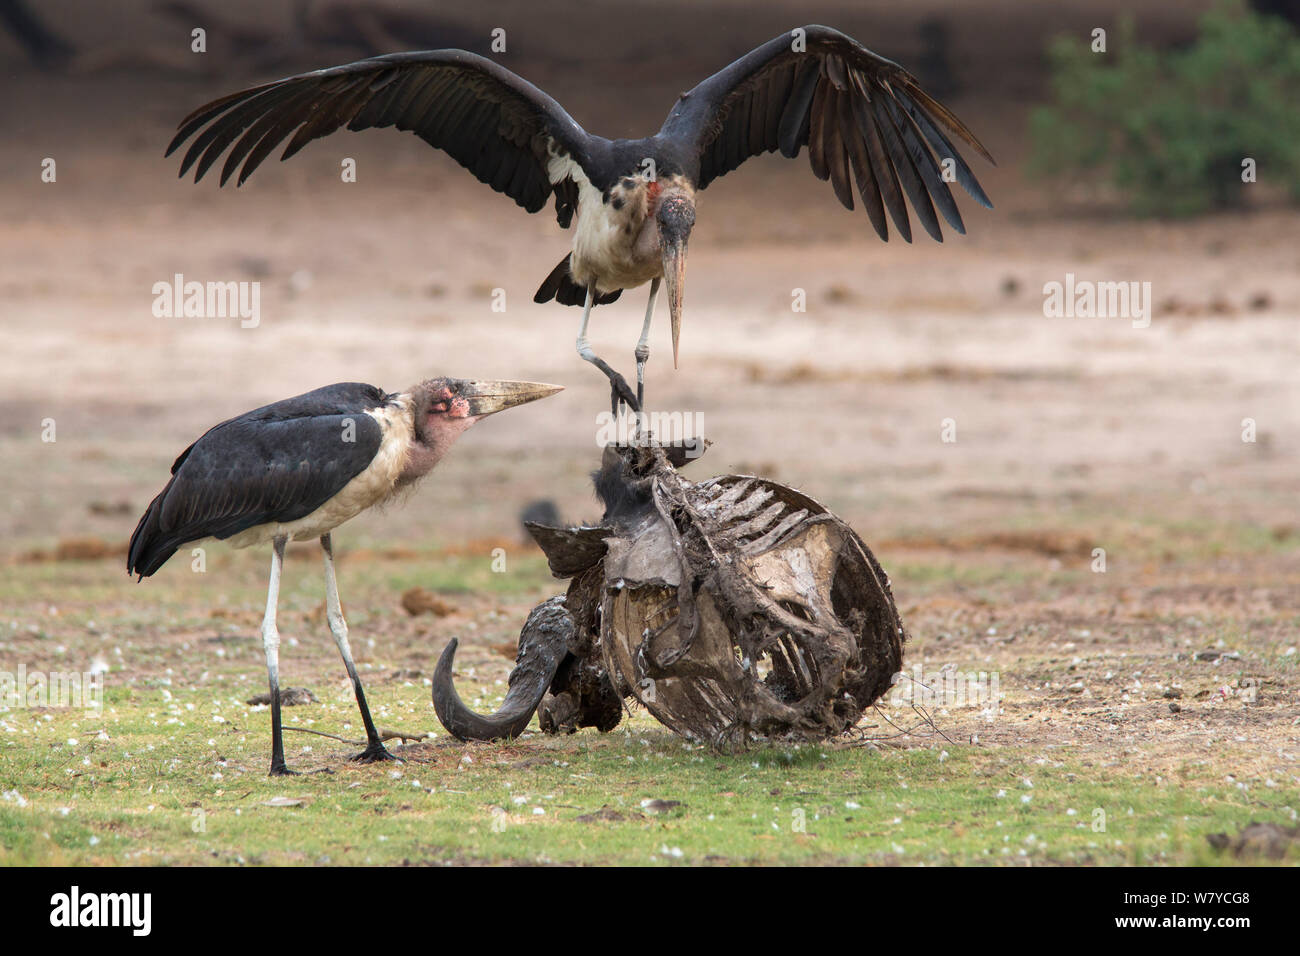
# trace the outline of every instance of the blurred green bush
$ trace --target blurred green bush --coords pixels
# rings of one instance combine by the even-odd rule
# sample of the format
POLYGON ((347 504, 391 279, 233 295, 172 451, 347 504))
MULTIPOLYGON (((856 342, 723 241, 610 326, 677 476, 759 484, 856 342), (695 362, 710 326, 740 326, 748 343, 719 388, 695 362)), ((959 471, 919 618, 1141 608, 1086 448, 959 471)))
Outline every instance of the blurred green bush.
POLYGON ((1300 200, 1300 36, 1283 20, 1249 12, 1236 0, 1220 4, 1201 18, 1197 41, 1187 49, 1159 50, 1137 43, 1132 18, 1122 20, 1105 53, 1093 52, 1089 42, 1070 37, 1056 38, 1049 47, 1054 103, 1031 113, 1031 174, 1050 179, 1082 175, 1108 180, 1128 198, 1133 211, 1141 215, 1188 216, 1242 202, 1244 159, 1255 159, 1258 181, 1276 183, 1300 200))

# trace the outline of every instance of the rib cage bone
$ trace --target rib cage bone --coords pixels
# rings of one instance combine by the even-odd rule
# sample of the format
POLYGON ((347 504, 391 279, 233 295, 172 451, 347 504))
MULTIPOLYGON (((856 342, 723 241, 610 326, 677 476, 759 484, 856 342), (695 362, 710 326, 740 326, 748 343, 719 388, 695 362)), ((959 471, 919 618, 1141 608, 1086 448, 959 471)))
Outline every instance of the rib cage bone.
POLYGON ((676 733, 728 750, 744 745, 757 736, 817 739, 847 731, 888 688, 901 667, 905 633, 885 574, 857 533, 820 503, 787 486, 760 477, 729 475, 694 483, 680 476, 661 449, 620 449, 648 506, 626 520, 551 535, 535 532, 554 568, 573 576, 565 602, 575 621, 574 661, 562 668, 541 708, 542 729, 554 732, 590 725, 611 726, 608 714, 587 714, 576 688, 583 683, 587 702, 594 676, 607 683, 617 697, 632 697, 676 733), (604 535, 605 553, 586 569, 576 569, 566 542, 583 541, 586 552, 596 534, 604 535))

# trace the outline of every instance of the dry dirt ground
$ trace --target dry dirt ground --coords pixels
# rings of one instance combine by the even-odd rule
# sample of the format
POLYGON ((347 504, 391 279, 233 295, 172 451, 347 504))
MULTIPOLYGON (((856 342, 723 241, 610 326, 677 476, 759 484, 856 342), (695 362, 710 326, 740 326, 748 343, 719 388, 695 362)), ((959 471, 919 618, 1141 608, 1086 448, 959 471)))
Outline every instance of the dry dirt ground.
MULTIPOLYGON (((969 236, 884 245, 797 162, 763 158, 705 192, 691 246, 681 368, 672 369, 666 318, 655 329, 647 389, 653 407, 699 414, 712 448, 693 473, 759 472, 805 489, 853 523, 889 571, 909 633, 908 666, 998 672, 1005 702, 995 715, 955 707, 935 716, 946 741, 1056 754, 1162 785, 1181 773, 1258 788, 1300 790, 1300 528, 1297 442, 1300 438, 1300 218, 1263 197, 1245 213, 1186 222, 1131 221, 1069 185, 1025 179, 1025 118, 1045 24, 1003 4, 985 4, 1013 48, 992 92, 969 90, 952 101, 1000 162, 977 170, 997 206, 992 212, 962 201, 969 236), (1045 319, 1042 286, 1070 272, 1084 279, 1150 281, 1156 309, 1147 329, 1123 319, 1045 319), (806 292, 807 313, 791 312, 794 291, 806 292)), ((202 588, 185 585, 183 561, 143 585, 106 574, 177 452, 208 425, 253 406, 329 382, 360 379, 394 389, 434 373, 519 378, 563 383, 561 396, 477 426, 420 491, 399 507, 359 518, 338 532, 345 602, 374 601, 364 656, 375 670, 428 669, 446 637, 461 635, 467 662, 496 679, 509 664, 486 645, 510 639, 544 586, 455 596, 452 617, 408 619, 397 603, 402 586, 436 582, 446 556, 486 565, 494 543, 537 565, 519 539, 519 509, 544 496, 574 520, 596 513, 586 476, 598 460, 596 415, 608 406, 604 382, 573 353, 578 311, 532 304, 531 293, 568 246, 551 218, 528 217, 413 138, 390 132, 330 138, 283 165, 268 163, 240 190, 182 181, 161 151, 180 115, 257 74, 39 76, 11 57, 23 96, 5 101, 0 159, 0 463, 1 660, 35 668, 90 660, 109 632, 130 626, 137 659, 118 659, 110 679, 132 687, 148 679, 164 647, 215 606, 251 635, 256 630, 264 554, 217 560, 202 588), (263 317, 255 330, 228 319, 155 319, 151 285, 176 273, 200 280, 260 280, 263 317), (352 598, 348 567, 382 566, 352 598), (168 593, 167 612, 143 627, 159 587, 168 593), (58 159, 57 184, 38 181, 43 156, 58 159), (340 158, 356 158, 358 182, 339 182, 340 158), (41 441, 49 418, 58 440, 41 441)), ((683 50, 640 67, 653 92, 616 84, 581 99, 581 83, 540 52, 519 61, 590 127, 617 133, 616 97, 643 94, 646 116, 711 68, 708 56, 683 50), (666 82, 651 67, 681 70, 666 82)), ((594 313, 593 346, 628 372, 644 300, 641 289, 594 313)), ((294 652, 294 684, 336 679, 331 647, 315 639, 294 652)), ((795 21, 773 7, 726 47, 741 50, 795 21)), ((852 31, 904 59, 918 11, 895 30, 852 31)), ((966 75, 1000 63, 988 40, 959 46, 966 75)), ((1151 18, 1186 29, 1175 4, 1156 4, 1151 18)), ((934 746, 930 729, 897 744, 934 746)), ((588 63, 591 77, 610 69, 612 57, 588 63)), ((1062 22, 1087 25, 1076 4, 1062 22)), ((315 574, 314 555, 290 573, 315 574)), ((885 23, 877 6, 860 19, 885 23)))

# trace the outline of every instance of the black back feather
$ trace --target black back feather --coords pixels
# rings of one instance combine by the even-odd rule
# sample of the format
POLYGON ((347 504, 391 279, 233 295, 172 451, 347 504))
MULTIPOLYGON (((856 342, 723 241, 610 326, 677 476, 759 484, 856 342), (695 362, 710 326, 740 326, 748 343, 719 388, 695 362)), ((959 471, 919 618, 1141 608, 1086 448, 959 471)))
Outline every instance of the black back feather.
POLYGON ((148 507, 133 533, 128 554, 127 571, 143 578, 156 572, 183 544, 209 537, 224 539, 266 522, 288 522, 307 516, 327 502, 371 463, 383 440, 381 425, 365 411, 383 406, 392 398, 373 385, 341 382, 256 409, 212 427, 174 461, 171 480, 148 507))
MULTIPOLYGON (((571 306, 585 306, 586 289, 576 283, 571 276, 570 268, 572 254, 570 253, 550 273, 539 288, 534 298, 535 303, 544 303, 554 299, 562 305, 571 306)), ((619 299, 622 289, 602 294, 596 294, 593 299, 593 306, 609 304, 619 299)))

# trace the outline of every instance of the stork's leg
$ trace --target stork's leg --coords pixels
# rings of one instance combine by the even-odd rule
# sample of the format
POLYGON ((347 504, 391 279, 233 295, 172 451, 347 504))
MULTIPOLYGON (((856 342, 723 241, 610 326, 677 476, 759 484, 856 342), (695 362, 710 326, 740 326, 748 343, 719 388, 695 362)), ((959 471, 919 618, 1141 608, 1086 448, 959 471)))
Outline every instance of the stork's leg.
POLYGON ((590 345, 587 335, 587 329, 595 292, 594 282, 588 286, 581 325, 576 344, 579 355, 586 361, 594 365, 603 372, 610 382, 612 387, 611 404, 612 413, 617 416, 619 405, 626 404, 634 411, 639 411, 639 403, 623 376, 612 369, 609 364, 595 354, 590 345))
POLYGON ((367 738, 367 748, 350 759, 367 763, 388 760, 398 760, 383 745, 372 720, 359 676, 354 663, 348 639, 347 625, 342 612, 334 569, 331 536, 327 533, 320 538, 324 558, 327 620, 351 681, 362 718, 367 738))
POLYGON ((276 621, 279 587, 284 553, 287 537, 279 537, 273 540, 273 554, 266 609, 262 627, 262 637, 266 659, 271 697, 272 731, 273 736, 270 775, 286 775, 294 773, 286 767, 283 750, 281 714, 281 698, 278 669, 279 636, 276 621))
POLYGON ((639 413, 644 410, 644 377, 645 367, 649 354, 649 336, 661 279, 656 278, 652 280, 642 332, 634 353, 636 361, 637 371, 638 433, 641 427, 641 417, 639 413))

